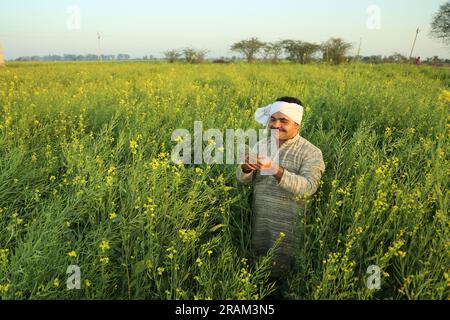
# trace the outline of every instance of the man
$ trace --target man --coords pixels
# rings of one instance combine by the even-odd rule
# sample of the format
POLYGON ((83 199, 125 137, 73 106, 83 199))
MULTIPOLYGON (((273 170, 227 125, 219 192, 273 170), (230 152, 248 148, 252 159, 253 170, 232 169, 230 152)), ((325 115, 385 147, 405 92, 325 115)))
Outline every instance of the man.
MULTIPOLYGON (((255 115, 256 120, 270 129, 278 129, 278 155, 279 163, 267 157, 247 157, 245 163, 237 168, 237 179, 244 184, 254 183, 253 198, 253 219, 252 244, 257 254, 265 254, 276 243, 277 239, 281 239, 280 245, 275 252, 275 258, 271 276, 276 279, 289 268, 293 260, 294 249, 293 228, 297 218, 305 205, 306 198, 314 194, 318 189, 321 177, 325 169, 321 150, 299 135, 303 113, 302 103, 298 99, 290 97, 282 97, 276 102, 266 107, 258 109, 255 115)), ((258 148, 269 143, 269 139, 264 139, 257 143, 258 148)))

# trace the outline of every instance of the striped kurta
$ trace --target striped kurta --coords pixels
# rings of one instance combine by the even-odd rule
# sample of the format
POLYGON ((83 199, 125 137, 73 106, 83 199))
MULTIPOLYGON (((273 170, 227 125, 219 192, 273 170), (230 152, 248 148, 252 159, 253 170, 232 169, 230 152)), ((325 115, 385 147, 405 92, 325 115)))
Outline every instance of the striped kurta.
MULTIPOLYGON (((272 176, 262 176, 259 171, 247 174, 243 173, 240 165, 237 170, 237 179, 244 184, 253 184, 253 214, 252 245, 257 254, 265 254, 275 243, 282 233, 286 234, 275 253, 275 262, 272 271, 272 276, 278 276, 292 263, 294 242, 293 230, 299 216, 305 206, 305 199, 316 192, 320 184, 320 180, 325 169, 323 158, 321 150, 299 135, 285 142, 279 149, 279 163, 285 170, 280 183, 272 176)), ((258 144, 267 144, 267 140, 262 140, 258 144)))

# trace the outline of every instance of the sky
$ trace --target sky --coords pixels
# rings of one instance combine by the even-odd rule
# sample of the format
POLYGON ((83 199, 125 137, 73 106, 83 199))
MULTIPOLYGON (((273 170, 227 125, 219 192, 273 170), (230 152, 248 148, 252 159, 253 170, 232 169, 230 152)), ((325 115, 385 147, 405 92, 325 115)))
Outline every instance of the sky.
POLYGON ((208 57, 216 57, 238 55, 229 49, 232 44, 241 40, 256 37, 263 41, 275 41, 283 39, 293 39, 320 43, 332 37, 340 37, 353 44, 354 48, 350 54, 356 54, 361 43, 361 55, 390 55, 396 51, 409 57, 417 27, 420 31, 413 56, 450 58, 450 48, 429 36, 431 19, 446 0, 319 0, 312 1, 298 0, 229 0, 225 1, 207 0, 70 0, 0 0, 0 39, 6 59, 14 59, 21 56, 74 53, 78 54, 99 53, 97 31, 102 35, 101 44, 104 54, 126 53, 136 58, 148 55, 160 57, 165 50, 189 47, 209 50, 208 57))

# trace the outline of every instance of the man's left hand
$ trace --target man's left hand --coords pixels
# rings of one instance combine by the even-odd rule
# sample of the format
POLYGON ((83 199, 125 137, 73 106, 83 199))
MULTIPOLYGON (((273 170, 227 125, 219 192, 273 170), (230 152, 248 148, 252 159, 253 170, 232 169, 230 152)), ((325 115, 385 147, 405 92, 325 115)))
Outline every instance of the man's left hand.
POLYGON ((260 168, 261 174, 262 175, 271 175, 275 177, 280 182, 284 172, 284 169, 276 163, 273 162, 270 158, 264 157, 258 157, 258 161, 257 163, 260 168))

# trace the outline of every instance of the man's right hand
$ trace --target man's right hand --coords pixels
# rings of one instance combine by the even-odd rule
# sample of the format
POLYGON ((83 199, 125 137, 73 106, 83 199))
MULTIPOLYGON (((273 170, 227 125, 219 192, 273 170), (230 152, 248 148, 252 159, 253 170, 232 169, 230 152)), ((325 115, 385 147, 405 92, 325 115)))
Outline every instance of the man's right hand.
POLYGON ((245 160, 245 163, 241 165, 242 171, 247 174, 251 173, 252 172, 260 169, 258 164, 257 161, 253 161, 251 162, 249 157, 247 156, 245 160))

